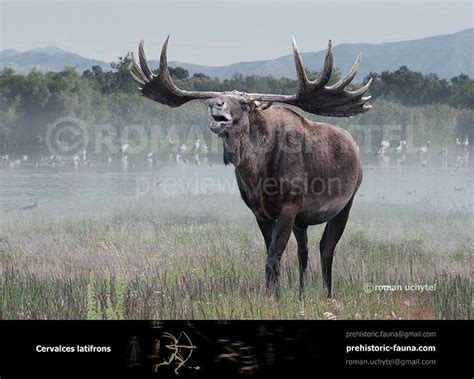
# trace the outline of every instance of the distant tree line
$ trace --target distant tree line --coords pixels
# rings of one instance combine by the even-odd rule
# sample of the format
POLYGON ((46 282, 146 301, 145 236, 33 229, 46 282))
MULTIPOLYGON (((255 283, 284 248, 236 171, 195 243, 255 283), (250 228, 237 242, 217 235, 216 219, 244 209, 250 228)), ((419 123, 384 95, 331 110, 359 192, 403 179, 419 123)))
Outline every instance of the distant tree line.
POLYGON ((402 66, 397 70, 393 72, 385 71, 380 74, 376 73, 371 73, 367 76, 373 78, 370 91, 373 98, 383 97, 388 100, 398 102, 404 105, 413 106, 435 104, 447 104, 456 107, 461 107, 474 108, 474 80, 467 75, 461 74, 448 80, 439 78, 436 74, 424 74, 409 70, 406 66, 402 66))
MULTIPOLYGON (((86 125, 111 125, 119 132, 125 125, 138 124, 150 131, 158 126, 165 133, 172 127, 179 127, 184 136, 188 126, 202 126, 203 137, 212 138, 207 128, 208 116, 203 105, 197 102, 188 103, 177 111, 142 98, 129 74, 130 60, 128 54, 112 64, 112 71, 104 71, 98 65, 80 74, 71 67, 59 72, 42 73, 33 69, 28 75, 21 75, 8 68, 0 72, 0 154, 16 146, 44 146, 47 126, 59 118, 67 116, 82 119, 86 125)), ((433 74, 424 75, 402 67, 394 72, 370 73, 373 80, 370 92, 377 107, 372 111, 351 120, 350 123, 393 124, 419 123, 420 139, 426 135, 433 140, 448 140, 458 133, 470 135, 473 140, 474 110, 474 81, 466 75, 460 75, 449 80, 439 78, 433 74)), ((229 79, 221 80, 199 73, 192 75, 182 67, 170 68, 170 72, 179 87, 192 90, 239 91, 289 94, 294 93, 297 84, 295 80, 284 78, 277 79, 271 76, 245 76, 237 73, 229 79)), ((341 78, 340 70, 335 68, 331 83, 341 78)), ((337 123, 344 126, 350 121, 340 118, 337 123)), ((308 71, 309 78, 315 78, 317 73, 308 71)))

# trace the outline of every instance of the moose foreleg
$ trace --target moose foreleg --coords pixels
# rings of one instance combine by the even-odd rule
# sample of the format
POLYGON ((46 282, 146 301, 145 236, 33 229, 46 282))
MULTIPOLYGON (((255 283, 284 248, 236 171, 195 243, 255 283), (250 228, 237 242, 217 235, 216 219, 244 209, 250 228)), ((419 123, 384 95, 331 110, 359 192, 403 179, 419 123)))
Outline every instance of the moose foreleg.
POLYGON ((261 221, 257 219, 257 222, 264 238, 266 249, 267 254, 268 254, 270 246, 271 246, 273 229, 274 225, 274 221, 261 221))
POLYGON ((271 244, 267 255, 266 266, 266 281, 267 289, 275 289, 278 296, 278 289, 280 270, 280 261, 289 239, 294 223, 295 218, 297 211, 296 207, 292 206, 285 206, 278 217, 273 229, 271 244))

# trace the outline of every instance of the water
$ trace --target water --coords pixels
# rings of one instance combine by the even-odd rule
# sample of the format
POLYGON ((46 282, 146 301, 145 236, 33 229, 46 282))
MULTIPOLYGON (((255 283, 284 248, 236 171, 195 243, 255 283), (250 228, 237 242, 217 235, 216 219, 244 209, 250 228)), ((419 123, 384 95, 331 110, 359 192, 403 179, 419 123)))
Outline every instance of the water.
MULTIPOLYGON (((0 166, 0 212, 36 207, 54 200, 54 204, 68 204, 68 210, 75 204, 79 206, 99 204, 103 200, 131 201, 145 196, 164 196, 172 201, 173 195, 208 193, 225 193, 238 194, 233 167, 220 164, 203 164, 160 165, 152 167, 131 167, 99 165, 94 167, 80 166, 77 172, 71 166, 61 166, 55 171, 49 165, 37 166, 21 164, 15 167, 0 166)), ((403 205, 420 203, 449 210, 462 210, 474 212, 474 168, 470 167, 459 168, 409 167, 388 167, 384 168, 365 166, 363 183, 357 195, 356 202, 360 204, 379 202, 391 203, 403 205)))

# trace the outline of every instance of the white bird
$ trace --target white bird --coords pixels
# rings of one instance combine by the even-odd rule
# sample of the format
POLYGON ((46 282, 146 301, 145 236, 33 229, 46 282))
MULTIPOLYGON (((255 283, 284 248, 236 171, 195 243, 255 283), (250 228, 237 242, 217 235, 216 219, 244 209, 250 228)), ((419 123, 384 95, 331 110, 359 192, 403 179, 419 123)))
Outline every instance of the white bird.
POLYGON ((151 152, 146 155, 146 157, 147 163, 150 168, 154 167, 153 166, 153 154, 155 153, 151 152))
POLYGON ((60 163, 61 160, 59 156, 55 155, 51 155, 49 158, 49 163, 53 163, 55 164, 60 163))
POLYGON ((385 149, 390 147, 390 142, 387 140, 382 140, 381 145, 380 143, 380 147, 386 148, 385 149))
POLYGON ((28 156, 26 155, 22 155, 22 159, 25 161, 29 160, 28 159, 28 156))
POLYGON ((181 153, 183 153, 187 151, 187 148, 185 144, 184 143, 180 146, 179 151, 181 153))
POLYGON ((72 166, 73 166, 75 171, 77 172, 79 168, 79 165, 80 159, 79 155, 75 155, 72 159, 72 166))
POLYGON ((406 159, 405 148, 407 144, 406 140, 401 140, 398 145, 395 149, 393 153, 393 154, 397 154, 397 158, 396 162, 397 166, 403 165, 405 163, 406 159))
POLYGON ((460 148, 458 149, 457 162, 457 170, 462 166, 466 166, 468 165, 469 157, 469 153, 468 149, 469 145, 469 140, 467 136, 466 136, 464 140, 465 141, 460 142, 459 138, 456 138, 456 145, 460 148))
POLYGON ((439 153, 439 155, 442 155, 442 166, 443 168, 447 168, 448 167, 447 160, 448 153, 448 149, 447 147, 443 147, 439 153))
POLYGON ((203 158, 205 164, 206 163, 208 162, 208 157, 207 157, 209 150, 207 144, 203 144, 201 147, 201 150, 203 154, 203 158))
POLYGON ((448 154, 448 149, 447 147, 443 147, 440 152, 439 155, 447 156, 448 154))
POLYGON ((384 167, 384 166, 388 166, 390 162, 390 158, 385 154, 385 150, 390 146, 389 142, 384 140, 380 145, 379 149, 378 150, 374 155, 374 156, 378 156, 378 165, 384 167))
POLYGON ((405 140, 401 140, 398 145, 394 151, 394 153, 401 153, 402 151, 405 147, 407 143, 405 140))
POLYGON ((382 146, 381 146, 374 155, 374 156, 378 155, 381 156, 379 155, 383 155, 385 154, 385 150, 386 148, 382 146))
POLYGON ((122 153, 126 152, 129 146, 129 144, 124 144, 122 147, 121 145, 120 152, 122 152, 122 153))
POLYGON ((121 163, 121 167, 123 171, 128 171, 129 164, 128 160, 128 156, 126 155, 125 154, 122 158, 121 163))
POLYGON ((416 154, 424 154, 428 152, 428 150, 427 146, 421 146, 418 150, 416 154))
POLYGON ((431 141, 429 140, 427 140, 426 144, 422 146, 418 149, 417 154, 423 154, 428 153, 428 150, 431 146, 431 141))
POLYGON ((429 147, 431 146, 431 142, 429 139, 426 144, 427 145, 421 146, 420 146, 416 154, 421 156, 420 157, 422 167, 426 167, 427 165, 430 154, 429 153, 429 147))
POLYGON ((194 151, 198 151, 200 147, 200 138, 199 140, 198 138, 194 144, 194 148, 193 149, 194 151))

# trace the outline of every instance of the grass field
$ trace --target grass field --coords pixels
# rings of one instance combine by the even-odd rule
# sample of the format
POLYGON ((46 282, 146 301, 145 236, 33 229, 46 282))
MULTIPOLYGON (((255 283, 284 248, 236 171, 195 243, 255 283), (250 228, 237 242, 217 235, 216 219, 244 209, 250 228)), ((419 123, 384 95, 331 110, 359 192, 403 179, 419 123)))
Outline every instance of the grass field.
POLYGON ((399 206, 383 204, 355 204, 346 231, 337 248, 333 274, 333 300, 323 298, 318 247, 323 226, 310 227, 310 262, 306 293, 301 301, 298 296, 298 274, 295 239, 291 239, 282 261, 282 290, 279 302, 266 294, 264 282, 265 254, 263 240, 251 213, 236 195, 202 195, 120 201, 109 200, 94 204, 74 204, 70 206, 54 201, 36 209, 6 213, 0 222, 1 319, 186 319, 468 319, 473 317, 473 287, 472 283, 474 248, 473 223, 472 214, 437 210, 422 204, 399 206), (366 293, 363 286, 367 283, 378 285, 435 284, 434 291, 377 291, 366 293))

